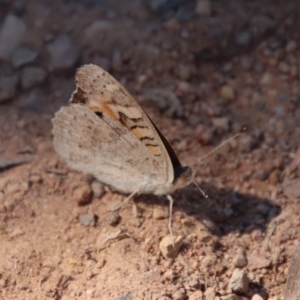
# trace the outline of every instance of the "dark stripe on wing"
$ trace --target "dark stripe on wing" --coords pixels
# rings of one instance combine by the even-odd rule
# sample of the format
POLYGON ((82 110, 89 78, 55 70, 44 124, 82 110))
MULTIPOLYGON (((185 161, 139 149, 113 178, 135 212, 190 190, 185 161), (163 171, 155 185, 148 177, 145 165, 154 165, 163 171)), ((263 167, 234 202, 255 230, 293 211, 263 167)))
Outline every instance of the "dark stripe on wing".
POLYGON ((140 140, 143 141, 147 140, 152 141, 156 140, 152 137, 146 136, 145 137, 141 137, 140 140))
POLYGON ((126 127, 129 129, 134 125, 131 125, 131 123, 136 123, 143 120, 142 118, 131 118, 124 114, 125 113, 119 112, 118 113, 119 117, 119 121, 126 127))

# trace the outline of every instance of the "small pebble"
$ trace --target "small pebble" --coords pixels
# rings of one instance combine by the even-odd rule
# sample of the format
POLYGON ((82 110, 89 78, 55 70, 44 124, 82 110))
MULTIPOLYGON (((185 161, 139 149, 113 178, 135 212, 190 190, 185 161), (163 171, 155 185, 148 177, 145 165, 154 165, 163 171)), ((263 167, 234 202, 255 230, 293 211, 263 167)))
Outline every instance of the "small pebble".
POLYGON ((121 218, 118 212, 119 211, 111 211, 113 212, 109 212, 104 215, 103 218, 104 221, 111 226, 116 226, 120 222, 121 218))
POLYGON ((256 139, 251 135, 247 134, 244 134, 240 139, 238 144, 239 148, 242 152, 249 152, 254 149, 257 143, 256 139))
POLYGON ((264 73, 260 81, 261 85, 271 85, 273 83, 274 79, 273 75, 269 72, 265 72, 267 73, 264 73))
POLYGON ((270 259, 266 258, 267 257, 261 254, 256 253, 252 253, 248 258, 248 263, 249 269, 253 271, 253 270, 262 269, 269 267, 271 264, 271 263, 270 259))
POLYGON ((186 81, 190 79, 191 75, 191 67, 189 65, 181 64, 180 64, 178 68, 178 74, 179 78, 183 81, 186 81))
POLYGON ((264 299, 261 295, 257 294, 254 294, 251 299, 252 300, 264 300, 264 299))
POLYGON ((185 300, 186 298, 186 291, 182 288, 179 290, 178 290, 172 294, 172 299, 177 300, 185 300))
POLYGON ((27 27, 24 21, 13 14, 8 14, 5 18, 1 23, 0 40, 0 59, 5 60, 6 60, 10 57, 12 53, 16 48, 22 38, 26 32, 27 31, 27 27))
POLYGON ((180 81, 177 86, 177 90, 175 91, 179 91, 177 92, 181 94, 190 93, 192 91, 192 87, 191 87, 190 83, 189 83, 185 81, 180 81))
POLYGON ((238 269, 234 269, 234 270, 230 279, 229 285, 229 289, 230 289, 235 293, 247 293, 249 288, 249 280, 244 270, 238 269))
POLYGON ((188 282, 188 286, 192 288, 193 289, 200 289, 200 285, 201 287, 199 280, 197 278, 193 278, 188 282))
POLYGON ((280 180, 280 176, 281 174, 280 170, 276 169, 270 173, 269 178, 269 183, 273 185, 277 185, 278 184, 280 180))
POLYGON ((254 178, 260 181, 265 181, 268 177, 268 176, 267 172, 263 169, 257 169, 259 170, 255 170, 254 175, 253 173, 254 178))
POLYGON ((210 0, 198 0, 196 6, 195 10, 199 15, 206 16, 210 16, 211 14, 211 4, 210 0))
POLYGON ((153 212, 153 218, 156 219, 165 219, 169 217, 169 210, 167 206, 162 206, 158 205, 154 207, 153 212))
POLYGON ((242 268, 246 266, 247 265, 247 261, 246 257, 242 254, 237 254, 233 259, 233 263, 234 267, 238 268, 242 268))
POLYGON ((0 287, 2 288, 6 288, 7 286, 8 281, 5 279, 0 279, 0 287))
POLYGON ((284 38, 280 36, 274 36, 270 39, 269 46, 272 50, 276 50, 282 48, 286 45, 286 41, 285 38, 284 38))
POLYGON ((290 72, 290 67, 288 63, 287 65, 287 63, 283 61, 278 64, 278 68, 282 73, 286 73, 285 74, 290 72))
POLYGON ((297 49, 297 45, 296 41, 292 40, 293 41, 289 41, 286 46, 286 48, 285 48, 287 52, 292 52, 296 50, 297 49))
MULTIPOLYGON (((199 300, 203 299, 203 292, 200 290, 198 290, 194 292, 189 296, 189 300, 199 300)), ((214 299, 214 297, 212 298, 207 298, 206 296, 206 299, 214 299)))
POLYGON ((257 212, 262 213, 260 214, 266 215, 268 214, 270 210, 270 206, 266 204, 262 203, 257 206, 256 207, 257 212))
POLYGON ((212 143, 213 135, 211 130, 206 126, 202 124, 198 124, 195 129, 194 135, 195 139, 203 145, 209 145, 212 143))
POLYGON ((214 287, 208 287, 205 291, 204 296, 205 294, 206 299, 215 299, 216 294, 215 289, 214 287))
POLYGON ((218 129, 219 129, 224 132, 228 132, 229 128, 229 124, 230 122, 228 118, 226 117, 221 117, 217 118, 212 118, 212 122, 213 126, 217 128, 218 129))
POLYGON ((173 240, 171 236, 167 236, 163 238, 160 243, 159 246, 160 251, 165 259, 175 258, 177 256, 180 249, 183 243, 183 237, 181 236, 174 237, 174 241, 173 240), (174 246, 173 243, 173 241, 174 242, 174 246))
POLYGON ((233 101, 235 98, 235 93, 232 87, 228 85, 225 85, 221 88, 220 95, 224 100, 233 101))
POLYGON ((92 191, 90 185, 86 183, 86 184, 79 187, 74 191, 73 196, 74 200, 76 201, 78 205, 85 205, 91 202, 92 198, 92 191))
POLYGON ((93 213, 87 213, 89 214, 79 215, 78 219, 81 224, 85 226, 93 226, 91 227, 95 226, 97 218, 93 213))
POLYGON ((164 28, 166 28, 168 30, 172 31, 176 31, 180 29, 180 24, 177 18, 175 17, 173 17, 171 18, 164 23, 164 28))
POLYGON ((13 238, 24 234, 24 231, 22 230, 18 227, 14 229, 13 230, 10 234, 10 237, 13 238))
POLYGON ((46 48, 49 53, 51 61, 51 66, 53 70, 68 70, 74 66, 79 58, 79 50, 75 44, 73 44, 69 36, 67 35, 58 35, 54 40, 47 44, 46 48))
MULTIPOLYGON (((6 75, 8 76, 3 75, 1 76, 0 77, 0 103, 8 100, 14 97, 14 96, 16 92, 19 79, 17 75, 6 75)), ((1 69, 0 71, 1 73, 1 69)))
POLYGON ((244 46, 249 46, 252 40, 252 33, 248 30, 244 30, 242 31, 238 31, 235 35, 235 41, 237 45, 244 46))
POLYGON ((288 197, 292 199, 295 198, 295 199, 300 198, 300 188, 299 190, 300 182, 300 178, 296 178, 294 179, 285 179, 283 183, 283 193, 288 197))
POLYGON ((240 61, 241 65, 244 69, 248 71, 252 69, 254 62, 254 60, 252 56, 242 56, 240 61))
POLYGON ((29 64, 34 62, 38 56, 38 53, 26 47, 21 47, 17 49, 16 49, 12 55, 11 59, 12 65, 16 68, 18 68, 29 64))
POLYGON ((221 299, 224 300, 245 300, 243 297, 235 294, 231 294, 223 296, 222 297, 221 299))
POLYGON ((93 194, 96 198, 100 198, 105 194, 105 190, 103 184, 99 182, 96 180, 94 180, 91 185, 91 187, 93 194))
POLYGON ((33 174, 29 177, 29 181, 32 183, 42 183, 43 179, 42 178, 39 174, 33 174))
POLYGON ((21 81, 21 85, 24 90, 29 89, 39 85, 45 81, 47 74, 45 70, 39 67, 26 67, 22 70, 21 81))

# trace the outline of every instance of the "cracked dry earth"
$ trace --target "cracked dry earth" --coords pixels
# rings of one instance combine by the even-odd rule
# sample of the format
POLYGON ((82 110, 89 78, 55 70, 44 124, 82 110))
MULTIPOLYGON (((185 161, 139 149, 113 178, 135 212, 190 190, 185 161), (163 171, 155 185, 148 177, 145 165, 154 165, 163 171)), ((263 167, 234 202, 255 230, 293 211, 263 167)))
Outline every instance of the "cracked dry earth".
MULTIPOLYGON (((1 33, 8 16, 15 15, 9 22, 23 22, 26 30, 11 52, 27 47, 37 52, 41 58, 26 63, 16 66, 16 58, 4 57, 0 32, 0 100, 0 299, 51 299, 182 300, 241 300, 282 299, 292 256, 299 243, 300 221, 299 215, 300 183, 299 153, 300 119, 299 59, 300 55, 299 16, 297 9, 288 10, 285 2, 257 4, 239 1, 211 1, 211 11, 202 18, 196 17, 204 13, 198 1, 173 1, 177 6, 155 7, 155 1, 133 1, 119 6, 116 1, 84 4, 80 1, 42 1, 4 2, 1 14, 1 33), (97 63, 106 69, 128 89, 173 146, 183 164, 191 166, 200 158, 246 126, 247 132, 228 143, 193 167, 197 172, 195 180, 209 197, 205 199, 193 184, 174 193, 173 232, 184 239, 176 258, 168 259, 162 255, 161 242, 168 234, 168 200, 164 197, 140 195, 116 212, 111 211, 127 197, 109 189, 89 176, 72 171, 61 162, 52 145, 51 120, 59 107, 66 104, 74 88, 74 75, 77 67, 88 62, 97 63), (203 50, 212 49, 213 56, 221 52, 221 59, 200 60, 203 50), (247 50, 222 57, 226 49, 239 49, 242 40, 247 50), (7 92, 5 82, 13 82, 17 78, 15 89, 7 92), (71 48, 59 39, 61 35, 70 38, 71 48), (45 71, 45 79, 40 71, 28 69, 27 63, 45 71), (265 28, 272 28, 270 35, 259 34, 265 28), (248 34, 258 44, 254 48, 247 38, 248 34), (100 34, 103 43, 99 46, 95 41, 100 34), (242 24, 248 24, 247 29, 238 31, 242 24), (218 50, 225 40, 227 46, 222 50, 218 50), (60 68, 72 56, 74 60, 60 68)), ((292 300, 297 291, 295 286, 286 300, 292 300)))

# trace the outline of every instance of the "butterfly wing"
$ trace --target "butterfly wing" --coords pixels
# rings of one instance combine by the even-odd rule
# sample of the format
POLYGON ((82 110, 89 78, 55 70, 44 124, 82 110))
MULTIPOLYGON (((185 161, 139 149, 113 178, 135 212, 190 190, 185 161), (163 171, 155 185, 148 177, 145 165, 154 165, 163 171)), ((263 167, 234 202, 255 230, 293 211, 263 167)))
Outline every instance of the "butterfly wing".
POLYGON ((146 114, 121 84, 100 67, 93 65, 85 65, 78 70, 76 77, 77 88, 73 94, 69 105, 60 109, 53 121, 54 146, 56 150, 68 164, 73 169, 94 175, 98 180, 120 191, 129 193, 136 191, 158 194, 164 193, 167 188, 174 181, 174 168, 169 154, 158 132, 146 114))

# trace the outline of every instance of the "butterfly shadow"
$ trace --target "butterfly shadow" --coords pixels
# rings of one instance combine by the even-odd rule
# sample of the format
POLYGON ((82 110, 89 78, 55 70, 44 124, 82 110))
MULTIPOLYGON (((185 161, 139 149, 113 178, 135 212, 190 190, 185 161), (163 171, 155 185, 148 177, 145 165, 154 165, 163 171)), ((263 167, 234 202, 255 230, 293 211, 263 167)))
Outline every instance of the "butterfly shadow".
MULTIPOLYGON (((173 211, 173 231, 176 236, 180 230, 181 223, 177 221, 179 214, 179 218, 190 218, 196 227, 198 222, 208 229, 212 234, 219 236, 223 236, 231 233, 235 233, 239 235, 255 231, 262 234, 266 234, 269 222, 281 213, 281 207, 275 201, 269 198, 261 198, 253 194, 236 192, 228 189, 221 189, 209 184, 204 183, 200 185, 209 197, 206 198, 193 187, 190 186, 176 192, 172 195, 174 200, 173 211)), ((135 198, 135 203, 144 202, 154 205, 167 205, 168 202, 166 196, 141 195, 135 198)))

